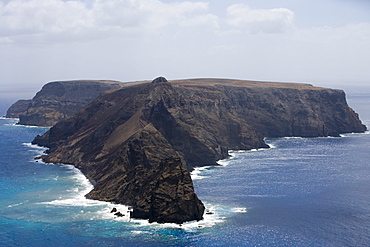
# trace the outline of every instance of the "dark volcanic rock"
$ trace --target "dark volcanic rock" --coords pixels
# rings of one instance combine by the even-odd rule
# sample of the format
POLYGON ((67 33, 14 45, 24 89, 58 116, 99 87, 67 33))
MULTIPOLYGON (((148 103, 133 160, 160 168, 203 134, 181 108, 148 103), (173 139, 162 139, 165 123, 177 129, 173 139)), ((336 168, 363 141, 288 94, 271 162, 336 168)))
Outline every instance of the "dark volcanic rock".
POLYGON ((50 153, 42 158, 46 162, 75 164, 94 184, 94 189, 87 195, 89 198, 114 202, 133 206, 133 217, 150 219, 149 221, 181 223, 185 221, 202 219, 205 208, 195 194, 189 172, 194 166, 199 166, 216 164, 219 159, 227 158, 229 149, 246 149, 266 147, 263 137, 296 136, 312 137, 317 136, 336 136, 345 132, 363 132, 366 128, 361 123, 356 113, 346 104, 344 91, 313 87, 307 84, 291 84, 212 79, 199 79, 156 83, 143 83, 123 88, 100 96, 72 118, 59 122, 44 135, 36 137, 33 143, 48 147, 50 153))
POLYGON ((19 118, 20 115, 22 115, 26 114, 28 108, 30 103, 31 103, 31 100, 19 100, 11 106, 7 111, 6 118, 19 118))
POLYGON ((168 82, 166 78, 162 77, 159 77, 155 79, 151 82, 154 83, 164 83, 168 82))
POLYGON ((116 217, 121 217, 126 216, 120 212, 116 212, 114 215, 118 216, 116 217))
POLYGON ((20 118, 19 124, 23 125, 46 126, 52 126, 57 122, 72 116, 105 91, 120 87, 122 83, 114 81, 106 81, 86 80, 84 81, 65 81, 51 82, 45 85, 35 96, 32 100, 28 100, 18 101, 8 109, 6 117, 11 117, 20 118))

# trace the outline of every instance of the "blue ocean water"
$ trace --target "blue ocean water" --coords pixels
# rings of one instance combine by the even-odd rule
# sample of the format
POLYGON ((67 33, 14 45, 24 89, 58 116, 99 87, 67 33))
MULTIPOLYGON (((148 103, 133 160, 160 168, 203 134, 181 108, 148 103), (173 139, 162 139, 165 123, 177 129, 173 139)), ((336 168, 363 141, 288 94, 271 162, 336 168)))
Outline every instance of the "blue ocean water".
MULTIPOLYGON (((173 224, 150 224, 144 220, 131 220, 127 217, 117 218, 109 212, 116 205, 85 199, 84 196, 92 187, 80 172, 71 166, 61 165, 48 165, 33 159, 45 150, 29 145, 35 135, 44 133, 48 128, 16 126, 16 119, 0 119, 0 246, 214 246, 368 246, 370 242, 370 161, 370 132, 359 134, 346 134, 339 138, 287 138, 265 139, 272 148, 245 152, 231 152, 232 158, 221 162, 222 166, 216 167, 204 167, 193 171, 194 184, 197 194, 212 214, 206 214, 204 221, 187 223, 180 226, 173 224)), ((370 126, 370 94, 360 93, 348 95, 349 104, 359 112, 361 118, 366 125, 370 126)), ((119 207, 122 212, 127 209, 119 207)))

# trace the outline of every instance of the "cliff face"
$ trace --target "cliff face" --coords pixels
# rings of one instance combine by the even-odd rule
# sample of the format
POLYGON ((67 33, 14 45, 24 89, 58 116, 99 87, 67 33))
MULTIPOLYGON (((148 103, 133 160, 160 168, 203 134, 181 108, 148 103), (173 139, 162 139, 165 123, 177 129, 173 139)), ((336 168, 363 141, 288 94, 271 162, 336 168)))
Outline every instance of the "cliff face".
POLYGON ((104 200, 134 206, 133 216, 160 222, 181 222, 201 219, 204 211, 204 206, 195 194, 189 172, 194 166, 211 165, 228 156, 227 151, 231 149, 246 149, 266 147, 263 137, 296 136, 336 136, 345 132, 363 132, 366 128, 361 123, 356 113, 348 107, 343 91, 315 87, 305 84, 290 84, 211 79, 186 80, 167 82, 163 78, 152 83, 144 83, 119 89, 99 97, 73 117, 58 123, 42 136, 36 137, 33 143, 48 147, 50 153, 42 158, 47 162, 73 164, 94 182, 94 188, 87 196, 93 199, 104 200))
POLYGON ((5 117, 8 118, 19 118, 20 115, 22 115, 26 114, 28 108, 30 103, 31 103, 31 100, 19 100, 16 102, 8 109, 5 117))
POLYGON ((6 117, 14 117, 20 119, 19 124, 25 125, 44 126, 51 126, 60 120, 68 118, 72 116, 98 96, 104 91, 120 87, 122 83, 113 81, 67 81, 51 82, 45 85, 35 96, 32 100, 19 100, 8 109, 6 117))

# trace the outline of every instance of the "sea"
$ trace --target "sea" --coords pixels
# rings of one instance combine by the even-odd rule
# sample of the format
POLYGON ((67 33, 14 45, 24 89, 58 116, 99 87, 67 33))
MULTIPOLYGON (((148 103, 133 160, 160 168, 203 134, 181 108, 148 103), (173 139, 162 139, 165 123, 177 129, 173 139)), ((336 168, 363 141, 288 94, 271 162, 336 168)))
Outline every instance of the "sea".
MULTIPOLYGON (((46 164, 33 158, 41 156, 45 149, 30 144, 36 135, 44 133, 49 128, 29 127, 16 125, 18 120, 0 118, 0 246, 182 246, 370 246, 370 132, 344 134, 340 137, 314 138, 266 138, 270 148, 247 151, 230 151, 231 158, 219 162, 220 166, 198 168, 191 172, 196 192, 207 208, 204 220, 184 223, 183 225, 150 223, 145 220, 130 219, 127 215, 128 207, 87 199, 83 196, 94 187, 74 166, 59 164, 46 164), (110 212, 115 207, 126 216, 118 217, 110 212)), ((370 90, 347 94, 349 105, 357 111, 365 125, 370 126, 370 90)))

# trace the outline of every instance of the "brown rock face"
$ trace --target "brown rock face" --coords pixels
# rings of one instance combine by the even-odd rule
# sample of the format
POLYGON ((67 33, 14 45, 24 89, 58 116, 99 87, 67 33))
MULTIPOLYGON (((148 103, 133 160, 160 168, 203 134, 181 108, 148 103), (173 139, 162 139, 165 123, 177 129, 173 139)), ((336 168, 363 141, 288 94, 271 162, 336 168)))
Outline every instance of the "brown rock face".
POLYGON ((19 124, 23 125, 44 126, 52 126, 57 122, 72 116, 105 91, 120 87, 122 83, 113 81, 101 81, 87 80, 85 81, 67 81, 51 82, 45 85, 35 96, 32 100, 22 100, 18 101, 9 108, 7 112, 7 117, 20 118, 19 124))
POLYGON ((89 198, 114 202, 134 206, 133 217, 149 219, 149 221, 181 223, 185 221, 200 220, 204 212, 204 206, 195 194, 189 172, 194 166, 211 165, 228 156, 228 149, 246 149, 266 147, 263 137, 296 136, 336 136, 345 132, 362 132, 367 128, 361 124, 356 113, 348 107, 343 91, 314 87, 307 84, 291 84, 212 79, 182 80, 169 82, 164 79, 159 79, 151 83, 137 83, 100 96, 73 117, 58 123, 42 136, 36 137, 33 143, 48 147, 50 153, 43 157, 44 161, 52 163, 66 163, 76 165, 94 184, 94 189, 87 195, 89 198))
POLYGON ((19 118, 20 115, 24 115, 26 113, 30 103, 31 103, 31 100, 19 100, 13 104, 7 111, 6 118, 19 118))

